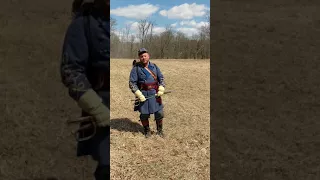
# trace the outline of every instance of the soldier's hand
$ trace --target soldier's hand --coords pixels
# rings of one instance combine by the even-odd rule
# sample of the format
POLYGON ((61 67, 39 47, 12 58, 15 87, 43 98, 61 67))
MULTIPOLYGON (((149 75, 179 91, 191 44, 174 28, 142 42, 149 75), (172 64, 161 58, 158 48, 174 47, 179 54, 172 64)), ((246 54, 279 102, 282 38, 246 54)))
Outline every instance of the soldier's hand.
POLYGON ((164 87, 160 85, 158 89, 158 93, 155 95, 160 96, 164 94, 165 88, 164 87))
POLYGON ((102 99, 96 94, 96 92, 91 89, 82 95, 78 102, 79 107, 81 108, 86 112, 94 117, 98 125, 98 126, 103 127, 110 125, 110 110, 102 103, 102 99))
POLYGON ((146 98, 145 97, 140 90, 137 90, 135 93, 136 97, 138 97, 141 103, 142 102, 146 101, 146 98))
POLYGON ((90 112, 90 114, 94 117, 96 121, 98 126, 100 127, 104 127, 110 125, 110 111, 102 102, 96 109, 90 112))

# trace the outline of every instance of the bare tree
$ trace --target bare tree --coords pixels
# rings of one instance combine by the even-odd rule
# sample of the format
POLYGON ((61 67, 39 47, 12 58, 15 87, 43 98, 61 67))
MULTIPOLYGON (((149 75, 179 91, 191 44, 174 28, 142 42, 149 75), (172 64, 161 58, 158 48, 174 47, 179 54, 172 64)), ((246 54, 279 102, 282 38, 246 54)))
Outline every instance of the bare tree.
POLYGON ((183 57, 184 51, 186 51, 186 49, 184 49, 183 44, 187 42, 187 37, 181 32, 177 32, 175 37, 174 40, 174 48, 175 56, 173 56, 173 57, 178 59, 183 57))
POLYGON ((130 53, 131 55, 129 47, 130 43, 129 44, 130 38, 129 40, 131 25, 127 24, 126 24, 125 28, 123 28, 121 32, 122 36, 121 39, 122 45, 120 54, 124 57, 129 57, 130 53))
POLYGON ((134 47, 134 42, 136 37, 134 35, 130 35, 130 52, 129 56, 132 57, 134 52, 133 53, 134 47))
POLYGON ((126 25, 124 31, 125 41, 128 42, 129 42, 130 31, 131 29, 131 25, 127 24, 126 25))
POLYGON ((200 31, 206 35, 207 36, 205 37, 210 39, 210 10, 206 11, 206 13, 204 17, 204 19, 206 23, 205 25, 200 28, 200 31))
POLYGON ((148 32, 150 31, 150 27, 152 27, 153 26, 151 21, 150 21, 146 19, 142 19, 144 20, 140 20, 138 24, 138 36, 140 40, 141 46, 145 46, 145 42, 147 35, 148 37, 148 32))
POLYGON ((117 24, 116 20, 114 18, 110 17, 110 28, 111 32, 115 32, 116 29, 115 28, 117 24))
POLYGON ((206 21, 203 27, 199 29, 198 33, 189 38, 186 34, 180 32, 176 32, 171 26, 167 25, 165 31, 159 34, 154 34, 154 28, 156 23, 146 19, 138 21, 138 31, 136 35, 131 34, 131 26, 128 25, 124 28, 120 30, 116 30, 115 26, 116 24, 116 19, 111 22, 113 28, 111 35, 111 58, 131 58, 136 56, 137 49, 141 48, 142 46, 148 48, 152 53, 152 58, 173 58, 186 59, 190 58, 195 59, 201 58, 202 59, 210 57, 210 16, 208 12, 205 17, 206 21))
POLYGON ((160 57, 164 59, 166 54, 168 59, 169 56, 169 51, 172 46, 171 47, 171 42, 174 36, 173 31, 171 26, 167 25, 165 31, 161 33, 160 38, 160 57))
POLYGON ((149 35, 146 36, 150 37, 146 39, 148 39, 147 45, 148 44, 149 47, 151 45, 153 40, 153 37, 154 33, 153 35, 154 26, 156 25, 155 21, 149 21, 150 25, 149 30, 150 28, 150 31, 149 35))

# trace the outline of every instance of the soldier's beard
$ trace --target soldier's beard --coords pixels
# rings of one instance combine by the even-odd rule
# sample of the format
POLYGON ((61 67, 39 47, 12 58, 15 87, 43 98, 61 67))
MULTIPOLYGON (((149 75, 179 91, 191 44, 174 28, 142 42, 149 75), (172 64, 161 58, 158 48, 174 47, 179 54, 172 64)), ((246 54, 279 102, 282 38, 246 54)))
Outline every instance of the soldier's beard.
POLYGON ((141 62, 145 65, 143 66, 147 66, 147 65, 149 61, 150 60, 141 60, 141 62))

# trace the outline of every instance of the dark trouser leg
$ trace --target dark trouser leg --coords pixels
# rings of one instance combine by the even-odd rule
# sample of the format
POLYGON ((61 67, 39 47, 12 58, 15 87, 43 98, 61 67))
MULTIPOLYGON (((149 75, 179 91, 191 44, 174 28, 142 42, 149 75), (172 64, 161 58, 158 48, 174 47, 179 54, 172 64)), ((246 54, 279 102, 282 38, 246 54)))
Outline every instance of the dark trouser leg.
POLYGON ((94 174, 96 180, 105 180, 110 179, 110 127, 105 127, 101 128, 97 128, 97 131, 95 136, 87 141, 79 142, 78 147, 78 156, 85 155, 91 155, 94 160, 98 162, 98 164, 94 174))
POLYGON ((105 180, 110 179, 110 127, 105 127, 107 128, 99 128, 99 132, 96 134, 100 136, 100 138, 97 138, 97 149, 96 147, 93 154, 93 158, 98 161, 98 165, 94 174, 96 179, 97 180, 105 180))
POLYGON ((155 117, 157 128, 157 134, 162 137, 164 137, 163 128, 163 122, 162 124, 164 116, 163 110, 161 110, 155 113, 155 117))
POLYGON ((151 133, 149 125, 149 119, 150 115, 148 114, 140 114, 140 119, 142 124, 144 128, 144 133, 146 138, 150 137, 151 135, 151 133))
POLYGON ((106 180, 110 179, 110 127, 106 127, 104 128, 97 128, 97 132, 95 136, 92 138, 86 141, 80 142, 78 144, 78 156, 89 155, 91 155, 94 160, 97 161, 98 164, 94 174, 96 180, 106 180))
POLYGON ((95 180, 110 180, 110 165, 98 165, 94 174, 95 178, 95 180))

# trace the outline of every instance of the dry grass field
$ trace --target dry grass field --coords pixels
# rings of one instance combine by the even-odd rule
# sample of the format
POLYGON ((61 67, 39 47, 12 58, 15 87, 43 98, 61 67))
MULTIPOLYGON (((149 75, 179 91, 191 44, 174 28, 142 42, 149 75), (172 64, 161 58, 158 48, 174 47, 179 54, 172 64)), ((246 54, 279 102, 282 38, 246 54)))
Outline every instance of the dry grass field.
MULTIPOLYGON (((148 139, 145 138, 142 133, 142 127, 139 121, 139 113, 133 111, 133 104, 131 100, 134 99, 134 95, 129 89, 128 84, 128 80, 131 69, 132 60, 124 59, 111 59, 111 121, 111 175, 112 179, 150 179, 154 180, 159 179, 185 179, 190 180, 197 179, 209 179, 210 149, 209 139, 210 135, 210 77, 210 60, 150 60, 158 65, 165 77, 166 81, 166 90, 170 90, 174 92, 163 96, 164 108, 165 115, 164 122, 164 129, 167 136, 163 139, 155 135, 148 139)), ((150 121, 152 130, 156 132, 155 122, 152 115, 150 121)))
POLYGON ((320 1, 312 0, 304 1, 292 0, 270 1, 255 0, 229 1, 213 1, 212 32, 212 59, 211 69, 212 75, 211 124, 212 178, 216 180, 277 180, 320 180, 320 140, 319 121, 320 73, 319 69, 320 65, 320 32, 320 1))

